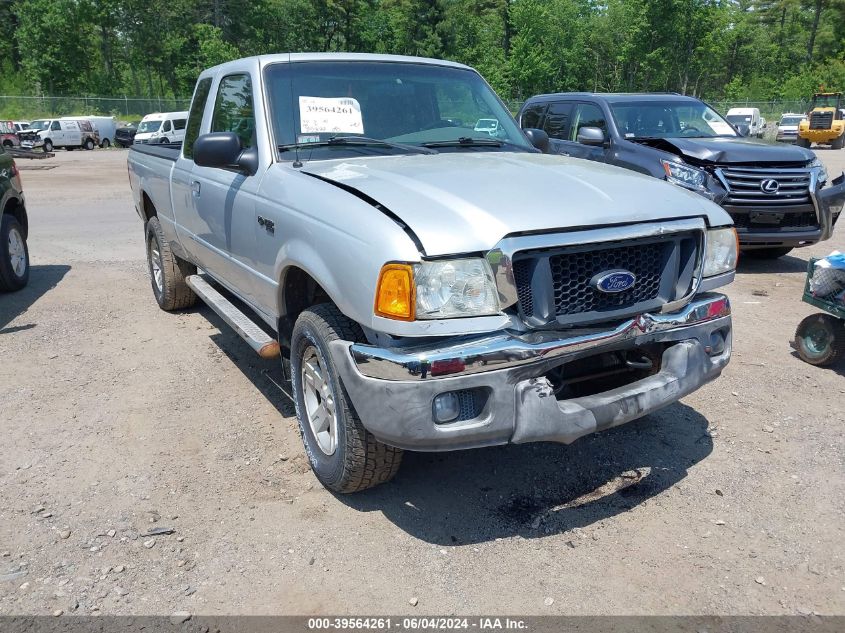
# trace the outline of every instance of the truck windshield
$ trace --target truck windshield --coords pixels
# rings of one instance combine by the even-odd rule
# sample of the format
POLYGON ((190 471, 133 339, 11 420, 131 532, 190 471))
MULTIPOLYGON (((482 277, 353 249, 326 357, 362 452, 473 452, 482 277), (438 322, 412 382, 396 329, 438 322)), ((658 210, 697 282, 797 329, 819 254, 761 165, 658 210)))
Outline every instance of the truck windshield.
POLYGON ((270 105, 270 116, 280 150, 313 145, 309 150, 309 159, 407 152, 415 147, 436 146, 438 151, 528 151, 532 148, 506 108, 480 76, 472 70, 427 64, 359 61, 339 62, 314 61, 273 64, 264 69, 270 105), (361 136, 395 144, 363 143, 327 143, 331 138, 361 136))
POLYGON ((784 126, 795 126, 799 125, 803 117, 783 117, 779 125, 784 126))
POLYGON ((29 127, 33 130, 42 130, 46 129, 49 125, 49 120, 36 120, 31 122, 29 127))
POLYGON ((148 121, 142 121, 138 127, 137 132, 142 133, 152 133, 157 131, 161 128, 162 121, 158 120, 152 120, 148 121))
POLYGON ((610 104, 613 115, 621 135, 628 139, 645 138, 688 138, 735 137, 738 133, 717 112, 702 102, 664 102, 644 101, 642 102, 616 102, 610 104))

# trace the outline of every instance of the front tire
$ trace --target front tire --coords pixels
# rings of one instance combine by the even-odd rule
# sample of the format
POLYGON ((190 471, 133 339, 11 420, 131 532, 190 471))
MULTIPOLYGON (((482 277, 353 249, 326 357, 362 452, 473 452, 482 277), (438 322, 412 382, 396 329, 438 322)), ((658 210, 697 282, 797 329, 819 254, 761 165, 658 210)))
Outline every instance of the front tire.
POLYGON ((196 273, 196 267, 174 255, 164 235, 157 217, 152 217, 146 224, 146 236, 148 265, 153 293, 160 308, 166 311, 172 311, 191 307, 196 303, 197 297, 187 284, 185 278, 196 273))
POLYGON ((52 141, 46 138, 43 144, 43 150, 45 153, 49 153, 53 152, 54 148, 52 141))
POLYGON ((165 137, 166 138, 162 138, 159 142, 161 144, 169 144, 170 140, 165 137))
POLYGON ((770 248, 753 249, 746 252, 746 255, 753 258, 770 260, 777 259, 786 255, 794 249, 791 247, 774 247, 770 248))
POLYGON ((22 226, 14 216, 5 214, 0 221, 0 291, 16 291, 24 287, 28 282, 30 271, 30 264, 28 250, 22 226))
POLYGON ((827 366, 835 363, 845 357, 845 324, 831 315, 822 313, 817 313, 802 320, 796 331, 794 346, 801 359, 810 364, 817 366, 827 366))
POLYGON ((102 139, 104 140, 100 143, 100 147, 104 149, 108 149, 109 148, 111 144, 109 140, 110 139, 102 139))
POLYGON ((836 139, 835 138, 831 144, 831 149, 842 149, 845 145, 845 133, 836 139))
POLYGON ((801 137, 797 137, 796 144, 801 147, 810 149, 809 148, 811 147, 811 143, 812 142, 807 139, 801 137))
POLYGON ((291 373, 298 423, 308 459, 317 478, 326 488, 339 493, 351 493, 367 489, 388 481, 394 477, 400 465, 403 451, 380 442, 364 428, 342 384, 329 350, 329 344, 335 340, 364 341, 363 333, 358 325, 344 316, 333 304, 321 304, 303 312, 296 321, 291 338, 291 373))

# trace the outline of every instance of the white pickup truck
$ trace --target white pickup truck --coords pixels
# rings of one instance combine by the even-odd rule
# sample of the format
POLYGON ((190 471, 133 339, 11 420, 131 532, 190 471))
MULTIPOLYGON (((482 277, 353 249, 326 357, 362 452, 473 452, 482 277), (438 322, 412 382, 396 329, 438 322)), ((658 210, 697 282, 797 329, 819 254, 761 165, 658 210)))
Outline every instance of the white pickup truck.
POLYGON ((464 65, 431 59, 353 54, 286 54, 238 60, 204 71, 198 79, 182 146, 133 145, 128 160, 134 202, 144 225, 153 294, 163 310, 185 309, 202 297, 263 357, 282 357, 309 462, 320 481, 333 491, 354 492, 389 480, 398 469, 403 449, 437 451, 536 441, 572 442, 581 436, 628 422, 678 400, 719 375, 732 353, 729 299, 711 291, 733 281, 738 241, 727 212, 703 197, 630 170, 539 152, 549 141, 542 130, 520 130, 500 99, 478 73, 464 65))

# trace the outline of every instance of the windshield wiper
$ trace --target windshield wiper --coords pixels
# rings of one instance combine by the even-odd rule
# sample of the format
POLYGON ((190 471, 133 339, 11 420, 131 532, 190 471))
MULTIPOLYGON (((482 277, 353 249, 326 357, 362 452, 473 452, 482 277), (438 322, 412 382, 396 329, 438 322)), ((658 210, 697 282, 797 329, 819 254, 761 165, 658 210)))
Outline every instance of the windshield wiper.
POLYGON ((286 151, 292 149, 305 149, 315 147, 338 146, 352 146, 356 145, 361 146, 380 146, 393 148, 415 153, 430 154, 437 154, 435 150, 424 147, 394 142, 362 136, 334 136, 326 140, 320 141, 278 145, 279 151, 286 151))
POLYGON ((451 140, 433 141, 420 144, 425 148, 444 147, 463 147, 482 146, 499 147, 503 146, 506 142, 498 139, 488 138, 461 137, 451 140))

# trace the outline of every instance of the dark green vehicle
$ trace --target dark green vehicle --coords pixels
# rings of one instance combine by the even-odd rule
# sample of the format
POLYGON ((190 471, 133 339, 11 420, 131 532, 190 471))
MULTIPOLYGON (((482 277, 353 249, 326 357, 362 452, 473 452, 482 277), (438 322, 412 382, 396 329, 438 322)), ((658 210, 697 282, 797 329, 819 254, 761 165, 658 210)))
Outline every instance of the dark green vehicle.
POLYGON ((20 176, 14 160, 4 149, 0 147, 0 214, 0 275, 0 291, 13 291, 21 289, 27 284, 29 277, 29 257, 26 242, 28 231, 28 221, 20 176))

